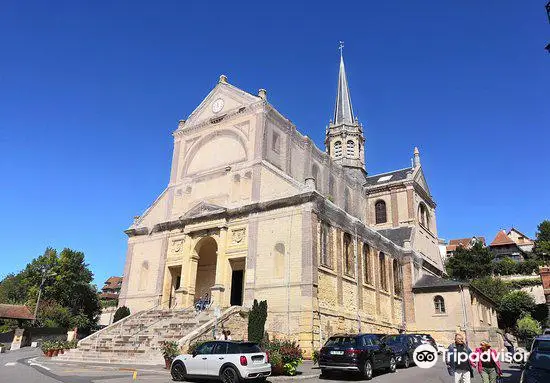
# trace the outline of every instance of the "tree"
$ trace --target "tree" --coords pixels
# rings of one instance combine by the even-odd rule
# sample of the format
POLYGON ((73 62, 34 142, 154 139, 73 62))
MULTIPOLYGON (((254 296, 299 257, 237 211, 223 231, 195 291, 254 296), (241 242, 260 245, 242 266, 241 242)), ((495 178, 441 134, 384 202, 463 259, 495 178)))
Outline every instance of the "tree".
POLYGON ((488 248, 483 246, 480 242, 476 242, 471 248, 467 249, 460 247, 457 248, 454 255, 449 258, 447 262, 446 267, 449 276, 455 279, 466 281, 491 275, 493 270, 493 257, 488 248))
POLYGON ((494 264, 494 268, 495 274, 500 275, 512 275, 517 273, 518 265, 518 263, 512 259, 508 257, 506 257, 501 260, 497 262, 494 264))
POLYGON ((16 303, 25 304, 34 310, 44 270, 48 270, 52 275, 45 282, 42 293, 42 299, 38 313, 38 324, 47 326, 60 327, 69 327, 77 323, 79 328, 87 330, 95 324, 100 311, 100 306, 96 287, 92 284, 93 274, 85 262, 83 253, 66 248, 58 254, 55 249, 47 248, 44 254, 34 259, 19 274, 7 276, 0 284, 0 303, 16 303), (75 318, 72 322, 64 317, 68 311, 69 318, 75 318), (46 305, 43 311, 42 304, 46 305), (86 317, 85 321, 82 316, 86 317))
POLYGON ((113 317, 113 323, 117 322, 122 319, 130 315, 130 309, 125 306, 120 306, 116 311, 113 317))
POLYGON ((532 338, 542 333, 541 327, 538 321, 532 318, 530 314, 527 314, 517 321, 517 332, 520 338, 525 339, 532 338))
POLYGON ((499 317, 504 328, 510 328, 516 325, 517 320, 523 316, 532 312, 535 307, 535 302, 533 297, 524 291, 516 290, 517 291, 512 291, 506 294, 502 299, 499 306, 499 317))
POLYGON ((550 220, 545 220, 539 224, 537 228, 536 238, 534 242, 533 255, 538 259, 547 264, 550 260, 550 220))
POLYGON ((260 303, 255 299, 253 303, 253 306, 249 314, 248 321, 248 340, 252 342, 261 343, 264 337, 265 324, 267 317, 267 301, 261 301, 260 303))
POLYGON ((502 300, 503 297, 511 291, 510 286, 499 278, 495 278, 489 276, 473 280, 471 283, 472 285, 494 301, 498 306, 502 300))
POLYGON ((532 318, 536 320, 543 325, 550 324, 548 321, 549 317, 548 307, 546 303, 541 303, 543 304, 537 304, 533 310, 532 313, 532 318))

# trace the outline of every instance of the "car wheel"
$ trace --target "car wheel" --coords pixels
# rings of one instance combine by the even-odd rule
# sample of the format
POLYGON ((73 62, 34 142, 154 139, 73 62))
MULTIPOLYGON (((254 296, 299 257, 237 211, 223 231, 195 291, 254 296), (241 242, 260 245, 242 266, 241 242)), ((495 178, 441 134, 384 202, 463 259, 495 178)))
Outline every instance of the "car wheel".
POLYGON ((367 380, 371 380, 373 376, 373 369, 372 364, 370 360, 366 360, 363 369, 363 377, 367 380))
POLYGON ((176 381, 184 381, 187 373, 186 374, 186 369, 183 363, 179 362, 174 362, 171 368, 171 375, 173 380, 176 381))
POLYGON ((390 359, 389 364, 389 372, 393 373, 396 372, 396 361, 394 356, 393 355, 390 359))
POLYGON ((409 368, 410 364, 410 360, 408 354, 406 354, 403 358, 403 367, 405 368, 409 368))
POLYGON ((221 373, 221 379, 222 383, 239 383, 240 380, 237 372, 234 368, 230 367, 226 367, 221 373))

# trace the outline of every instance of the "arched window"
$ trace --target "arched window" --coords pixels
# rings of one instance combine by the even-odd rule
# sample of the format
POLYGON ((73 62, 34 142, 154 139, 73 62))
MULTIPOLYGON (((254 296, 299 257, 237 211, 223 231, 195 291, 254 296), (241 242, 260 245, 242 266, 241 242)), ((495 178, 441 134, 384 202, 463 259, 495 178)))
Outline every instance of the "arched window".
POLYGON ((284 273, 285 253, 285 245, 282 243, 277 243, 274 248, 273 266, 274 277, 277 278, 282 278, 284 273))
POLYGON ((334 156, 335 158, 339 158, 342 157, 342 142, 340 141, 336 141, 334 144, 334 156))
POLYGON ((146 290, 149 271, 149 266, 148 261, 143 261, 141 265, 141 267, 139 275, 139 283, 138 290, 141 291, 146 290))
POLYGON ((350 157, 355 157, 355 142, 351 140, 348 140, 347 143, 347 147, 346 145, 347 151, 347 156, 350 157))
POLYGON ((379 261, 380 281, 380 285, 381 289, 387 291, 388 289, 387 283, 386 262, 385 255, 382 251, 379 254, 379 261))
POLYGON ((349 276, 354 276, 355 272, 354 251, 353 242, 350 234, 346 233, 344 235, 344 273, 349 276))
POLYGON ((442 296, 437 295, 437 296, 434 297, 434 301, 435 313, 438 314, 443 314, 446 312, 444 300, 442 296))
POLYGON ((393 265, 394 290, 395 294, 400 296, 402 293, 402 277, 401 268, 397 259, 394 259, 392 263, 393 265))
POLYGON ((375 223, 378 224, 387 222, 387 220, 386 203, 382 200, 380 200, 375 203, 375 223))
POLYGON ((370 255, 370 248, 368 244, 364 242, 363 247, 363 261, 364 277, 364 281, 368 284, 373 284, 372 277, 372 269, 370 255))
POLYGON ((422 201, 419 205, 418 214, 418 219, 421 224, 427 228, 429 228, 429 214, 428 210, 426 206, 422 201))
POLYGON ((323 222, 322 221, 320 229, 320 261, 323 266, 332 267, 329 259, 329 225, 323 222))

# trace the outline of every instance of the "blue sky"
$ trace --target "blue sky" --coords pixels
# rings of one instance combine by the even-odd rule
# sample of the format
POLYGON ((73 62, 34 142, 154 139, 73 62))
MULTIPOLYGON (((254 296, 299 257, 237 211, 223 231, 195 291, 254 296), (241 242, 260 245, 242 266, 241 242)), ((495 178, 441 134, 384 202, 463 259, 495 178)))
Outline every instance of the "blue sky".
POLYGON ((266 87, 270 102, 322 147, 325 127, 333 112, 338 66, 338 40, 345 40, 345 58, 355 114, 365 126, 367 166, 370 175, 408 166, 414 146, 420 147, 423 166, 436 203, 439 236, 447 239, 478 234, 492 238, 498 229, 514 226, 532 236, 539 222, 550 217, 550 162, 547 149, 550 141, 550 55, 543 48, 550 40, 550 27, 544 11, 544 1, 470 1, 253 2, 115 1, 47 2, 3 1, 0 17, 0 200, 1 276, 20 269, 48 246, 83 250, 99 282, 122 272, 126 248, 124 230, 156 197, 168 183, 172 146, 171 132, 204 98, 223 72, 234 85, 253 93, 266 87))

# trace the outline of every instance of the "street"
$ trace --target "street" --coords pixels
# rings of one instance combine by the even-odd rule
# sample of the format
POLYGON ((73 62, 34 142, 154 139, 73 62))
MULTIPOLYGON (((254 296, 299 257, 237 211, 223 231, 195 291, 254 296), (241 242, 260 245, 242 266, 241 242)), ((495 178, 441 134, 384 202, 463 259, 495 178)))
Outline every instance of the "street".
MULTIPOLYGON (((117 383, 140 382, 157 382, 167 383, 172 381, 167 371, 155 366, 125 366, 105 365, 101 366, 70 363, 61 363, 45 360, 38 349, 25 348, 21 350, 0 354, 0 382, 49 383, 117 383)), ((433 383, 450 383, 454 381, 448 376, 444 363, 439 363, 432 369, 421 369, 417 367, 412 367, 408 369, 398 369, 396 373, 381 373, 374 376, 372 383, 414 383, 418 382, 433 383)), ((301 381, 305 383, 322 382, 326 383, 352 381, 360 381, 360 379, 343 375, 335 376, 329 379, 315 378, 304 379, 299 377, 276 377, 268 380, 273 383, 284 381, 288 382, 301 381)), ((515 366, 504 365, 504 383, 515 383, 519 382, 520 369, 515 366)), ((302 369, 306 375, 317 374, 319 370, 311 366, 310 362, 306 362, 302 369)), ((473 383, 480 383, 482 379, 476 374, 473 383)))

